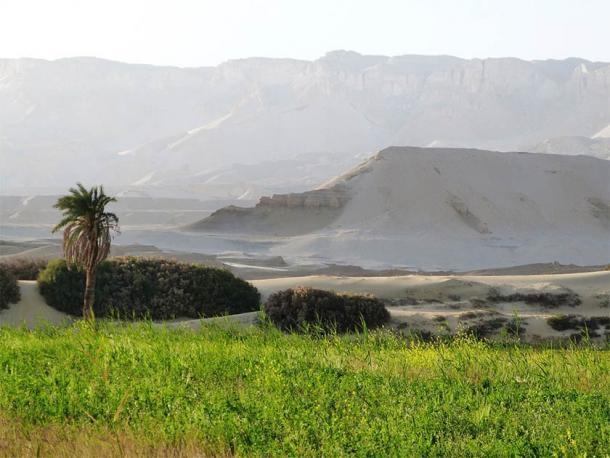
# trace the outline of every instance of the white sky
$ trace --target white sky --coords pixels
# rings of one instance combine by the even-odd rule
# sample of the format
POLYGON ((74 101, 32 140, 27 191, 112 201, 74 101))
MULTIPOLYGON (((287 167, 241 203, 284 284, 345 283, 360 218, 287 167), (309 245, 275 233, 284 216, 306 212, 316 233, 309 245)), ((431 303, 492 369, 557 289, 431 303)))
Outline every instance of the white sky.
POLYGON ((368 54, 398 55, 403 54, 449 54, 464 57, 514 56, 527 59, 579 57, 610 62, 610 0, 257 0, 0 0, 0 57, 35 57, 51 59, 72 56, 94 56, 129 62, 190 66, 213 65, 232 58, 260 56, 314 59, 331 50, 348 49, 368 54))

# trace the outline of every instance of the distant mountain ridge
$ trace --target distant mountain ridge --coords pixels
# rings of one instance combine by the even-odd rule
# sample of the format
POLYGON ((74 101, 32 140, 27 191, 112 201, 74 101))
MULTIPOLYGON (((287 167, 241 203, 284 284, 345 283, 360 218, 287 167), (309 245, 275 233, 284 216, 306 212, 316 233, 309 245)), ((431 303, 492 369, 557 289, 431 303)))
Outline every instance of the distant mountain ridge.
POLYGON ((599 136, 592 138, 576 136, 570 137, 561 137, 545 140, 534 147, 529 149, 529 151, 539 153, 574 155, 586 155, 596 157, 602 159, 610 160, 610 137, 607 138, 599 136))
POLYGON ((333 51, 314 61, 260 58, 232 60, 215 67, 183 68, 128 64, 93 58, 72 58, 49 61, 33 59, 0 59, 0 179, 4 189, 33 186, 64 186, 78 179, 151 192, 160 189, 202 197, 236 198, 245 193, 257 193, 260 186, 241 179, 233 165, 248 166, 271 162, 276 172, 291 169, 284 163, 306 155, 313 166, 299 180, 276 181, 277 189, 306 189, 312 182, 323 181, 344 168, 346 163, 389 145, 449 146, 515 150, 552 138, 570 136, 592 137, 610 126, 610 64, 579 59, 527 61, 512 58, 464 59, 448 56, 368 56, 348 51, 333 51), (329 153, 337 154, 338 162, 329 165, 325 159, 329 153), (215 182, 203 182, 202 177, 218 176, 215 182))

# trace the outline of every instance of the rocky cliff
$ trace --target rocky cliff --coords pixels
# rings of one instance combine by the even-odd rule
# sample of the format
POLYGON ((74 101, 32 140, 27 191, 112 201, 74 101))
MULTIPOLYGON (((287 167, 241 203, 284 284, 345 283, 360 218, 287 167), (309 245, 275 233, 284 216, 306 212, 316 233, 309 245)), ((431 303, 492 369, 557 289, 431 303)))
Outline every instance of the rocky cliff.
MULTIPOLYGON (((178 68, 126 64, 91 58, 75 58, 50 61, 30 59, 0 60, 0 149, 3 165, 0 175, 4 187, 49 186, 65 187, 77 180, 93 181, 102 176, 105 184, 150 189, 162 187, 183 189, 187 195, 235 197, 251 189, 236 165, 252 165, 271 160, 277 190, 303 189, 314 181, 329 178, 319 171, 303 173, 301 181, 289 176, 292 165, 284 162, 298 155, 335 153, 342 160, 394 145, 444 146, 512 150, 560 136, 594 136, 610 125, 610 64, 577 59, 533 61, 505 58, 467 60, 448 56, 369 56, 338 50, 313 61, 253 58, 230 61, 216 67, 178 68), (229 179, 216 186, 221 172, 229 179)), ((330 176, 338 169, 329 163, 330 176)))

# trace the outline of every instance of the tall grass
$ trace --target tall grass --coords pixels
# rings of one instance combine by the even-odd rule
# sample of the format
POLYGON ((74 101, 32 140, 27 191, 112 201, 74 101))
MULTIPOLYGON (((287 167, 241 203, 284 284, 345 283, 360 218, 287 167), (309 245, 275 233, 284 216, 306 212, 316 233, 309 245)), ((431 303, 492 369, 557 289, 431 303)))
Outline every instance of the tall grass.
POLYGON ((96 331, 81 324, 67 329, 49 328, 37 331, 0 329, 0 454, 21 454, 24 450, 51 455, 82 453, 168 455, 340 456, 349 454, 380 456, 607 456, 610 449, 610 352, 586 346, 557 349, 509 345, 494 345, 466 338, 449 342, 425 343, 410 342, 384 331, 347 336, 286 335, 272 329, 238 329, 225 326, 205 326, 199 331, 165 329, 146 324, 101 324, 96 331))

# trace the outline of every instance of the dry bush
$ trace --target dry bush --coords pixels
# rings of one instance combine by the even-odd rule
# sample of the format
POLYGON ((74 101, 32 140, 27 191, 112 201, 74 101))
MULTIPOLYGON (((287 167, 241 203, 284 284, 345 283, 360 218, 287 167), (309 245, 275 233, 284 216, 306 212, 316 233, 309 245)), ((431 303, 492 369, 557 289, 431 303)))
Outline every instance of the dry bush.
POLYGON ((43 259, 33 259, 17 258, 0 262, 0 265, 6 268, 19 280, 36 280, 40 272, 46 268, 48 261, 43 259))
POLYGON ((491 288, 488 293, 487 300, 494 303, 503 302, 523 302, 529 305, 538 305, 543 307, 554 308, 562 306, 569 306, 574 307, 581 304, 581 300, 579 296, 572 291, 567 291, 558 293, 544 292, 529 292, 525 293, 517 292, 512 294, 506 295, 501 294, 497 288, 491 288))
POLYGON ((365 326, 370 329, 380 326, 389 320, 389 314, 380 300, 371 296, 340 294, 328 291, 303 287, 298 287, 277 292, 271 295, 264 305, 264 309, 269 319, 280 329, 286 331, 305 331, 309 329, 316 329, 341 333, 360 330, 365 326))
POLYGON ((559 331, 576 330, 580 332, 580 334, 587 334, 591 337, 601 337, 600 331, 605 328, 606 332, 610 331, 610 316, 601 316, 585 317, 573 315, 558 315, 547 318, 547 323, 552 329, 559 331))

